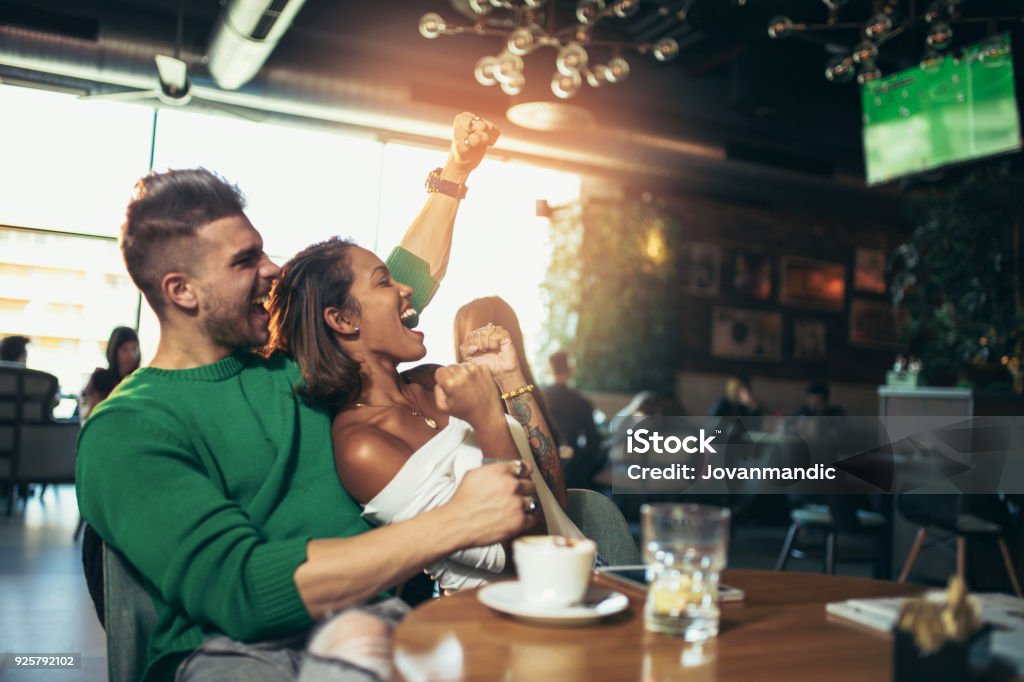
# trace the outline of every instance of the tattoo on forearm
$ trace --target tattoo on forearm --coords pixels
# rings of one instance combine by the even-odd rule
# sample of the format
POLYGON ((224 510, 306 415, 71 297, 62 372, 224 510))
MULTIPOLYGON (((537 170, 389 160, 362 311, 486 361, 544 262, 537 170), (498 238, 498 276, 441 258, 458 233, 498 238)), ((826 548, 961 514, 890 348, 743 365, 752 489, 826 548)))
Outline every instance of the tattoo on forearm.
POLYGON ((532 397, 527 393, 522 395, 514 397, 508 401, 509 405, 509 410, 512 417, 525 427, 529 425, 533 415, 532 410, 528 404, 532 397))
POLYGON ((541 475, 551 489, 555 491, 555 477, 556 455, 553 441, 539 428, 535 426, 530 428, 528 433, 530 446, 538 465, 541 475))

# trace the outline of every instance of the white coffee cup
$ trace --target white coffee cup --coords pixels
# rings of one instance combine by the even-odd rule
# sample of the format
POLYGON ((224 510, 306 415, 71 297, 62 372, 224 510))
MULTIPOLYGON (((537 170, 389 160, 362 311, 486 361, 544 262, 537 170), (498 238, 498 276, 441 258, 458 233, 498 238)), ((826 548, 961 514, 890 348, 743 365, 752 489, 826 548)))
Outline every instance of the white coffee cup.
POLYGON ((562 608, 578 604, 583 600, 590 582, 597 546, 592 540, 585 539, 575 540, 562 536, 523 536, 513 543, 514 560, 524 600, 531 605, 551 609, 562 608))

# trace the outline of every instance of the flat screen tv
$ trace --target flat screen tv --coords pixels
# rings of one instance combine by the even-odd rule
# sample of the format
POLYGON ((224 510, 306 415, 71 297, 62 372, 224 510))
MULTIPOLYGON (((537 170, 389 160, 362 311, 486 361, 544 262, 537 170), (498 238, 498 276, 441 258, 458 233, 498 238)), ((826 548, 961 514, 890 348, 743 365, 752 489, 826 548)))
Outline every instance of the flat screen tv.
POLYGON ((931 63, 908 69, 865 84, 861 88, 864 128, 863 133, 868 186, 903 176, 977 158, 1015 151, 1022 148, 1020 124, 1009 33, 965 47, 959 54, 935 58, 931 63))

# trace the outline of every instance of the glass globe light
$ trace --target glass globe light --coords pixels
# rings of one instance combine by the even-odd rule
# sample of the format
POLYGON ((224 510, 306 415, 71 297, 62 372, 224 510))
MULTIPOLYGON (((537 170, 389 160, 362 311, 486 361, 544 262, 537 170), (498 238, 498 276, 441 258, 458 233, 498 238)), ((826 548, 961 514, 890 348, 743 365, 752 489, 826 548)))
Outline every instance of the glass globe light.
POLYGON ((582 79, 579 70, 572 74, 566 74, 557 70, 552 76, 551 85, 552 92, 558 97, 562 99, 567 99, 573 97, 578 91, 582 84, 582 79))
POLYGON ((863 84, 869 83, 880 79, 882 76, 881 70, 874 64, 866 64, 857 76, 858 83, 863 84))
POLYGON ((474 77, 479 84, 486 86, 493 86, 497 81, 495 74, 498 61, 496 57, 490 56, 485 56, 478 60, 474 69, 474 77))
POLYGON ((845 83, 850 81, 854 76, 854 71, 852 58, 848 56, 837 56, 829 60, 826 66, 825 73, 826 78, 831 82, 845 83))
POLYGON ((468 4, 471 10, 476 14, 482 16, 491 12, 494 7, 491 3, 486 0, 468 0, 468 4))
POLYGON ((577 4, 576 17, 579 23, 587 25, 593 23, 601 12, 605 9, 605 4, 604 0, 579 0, 577 4))
POLYGON ((952 41, 953 35, 953 30, 950 25, 944 22, 939 22, 933 24, 930 28, 926 38, 927 45, 938 50, 943 50, 949 47, 952 41))
POLYGON ((499 83, 507 83, 514 79, 517 74, 522 74, 524 64, 522 58, 507 52, 505 52, 498 56, 496 65, 492 73, 499 83))
POLYGON ((524 0, 524 4, 528 7, 532 9, 536 9, 542 7, 546 2, 546 0, 524 0))
POLYGON ((1002 38, 993 36, 984 41, 978 52, 978 59, 985 67, 994 68, 1004 64, 1010 52, 1008 43, 1002 38))
POLYGON ((574 72, 578 72, 587 67, 589 61, 589 57, 583 46, 576 42, 571 42, 561 48, 556 59, 556 67, 559 72, 565 75, 570 75, 574 72))
POLYGON ((604 83, 609 82, 609 67, 602 64, 597 64, 586 72, 586 80, 590 86, 596 88, 602 86, 604 83))
POLYGON ((607 64, 606 80, 610 83, 619 83, 623 81, 629 76, 630 70, 630 65, 622 56, 612 57, 607 64))
POLYGON ((892 20, 888 15, 881 13, 877 13, 869 19, 864 28, 863 33, 866 38, 873 41, 878 41, 883 39, 891 31, 893 24, 892 20))
POLYGON ((848 0, 822 0, 823 2, 830 11, 837 11, 841 7, 846 4, 848 0))
POLYGON ((862 41, 854 47, 852 54, 853 62, 859 65, 870 63, 876 59, 878 54, 878 49, 876 45, 869 41, 862 41))
POLYGON ((535 48, 535 39, 531 30, 525 27, 521 27, 513 31, 509 36, 507 43, 507 50, 514 55, 523 56, 530 53, 535 48))
POLYGON ((445 31, 446 27, 444 19, 437 13, 427 13, 421 17, 419 24, 419 32, 424 38, 431 39, 436 39, 445 31))
POLYGON ((665 38, 655 42, 653 55, 658 62, 666 62, 671 60, 678 56, 679 52, 679 48, 678 43, 673 39, 669 38, 665 38))
POLYGON ((940 69, 944 61, 944 56, 932 48, 925 52, 920 61, 919 66, 921 70, 927 73, 935 73, 940 69))
POLYGON ((525 87, 525 76, 520 72, 516 72, 506 81, 501 82, 500 85, 502 91, 511 96, 519 95, 525 87))
POLYGON ((640 4, 639 0, 619 0, 613 7, 614 14, 618 17, 623 19, 628 18, 636 14, 639 9, 640 4))
POLYGON ((769 21, 768 30, 768 36, 774 39, 784 38, 791 34, 793 30, 793 22, 788 17, 779 15, 774 17, 769 21))

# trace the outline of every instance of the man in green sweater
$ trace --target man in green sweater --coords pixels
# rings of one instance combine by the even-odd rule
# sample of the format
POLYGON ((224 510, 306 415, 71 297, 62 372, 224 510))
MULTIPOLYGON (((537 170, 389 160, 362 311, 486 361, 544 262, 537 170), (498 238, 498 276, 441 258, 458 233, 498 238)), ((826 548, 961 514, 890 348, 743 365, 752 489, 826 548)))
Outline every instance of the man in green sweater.
MULTIPOLYGON (((202 169, 152 174, 139 182, 137 195, 128 208, 120 244, 129 273, 160 319, 160 342, 151 364, 128 377, 91 415, 80 436, 77 470, 78 498, 83 515, 103 539, 138 569, 160 617, 151 638, 145 680, 197 679, 375 679, 386 676, 387 662, 379 652, 345 649, 346 634, 373 635, 374 609, 356 610, 437 559, 460 549, 503 541, 532 526, 529 473, 508 463, 471 471, 448 504, 410 520, 373 530, 361 519, 359 508, 338 483, 332 456, 329 412, 298 399, 293 390, 301 376, 294 362, 279 354, 266 359, 250 351, 268 341, 266 295, 281 270, 264 255, 262 238, 246 218, 238 189, 202 169), (308 632, 318 621, 328 621, 315 639, 315 656, 303 654, 308 632)), ((426 205, 387 262, 395 278, 415 288, 413 306, 422 311, 446 269, 455 215, 469 175, 498 136, 495 126, 471 113, 456 116, 451 153, 444 168, 432 173, 426 205)), ((387 605, 377 611, 386 617, 394 610, 387 605)))

